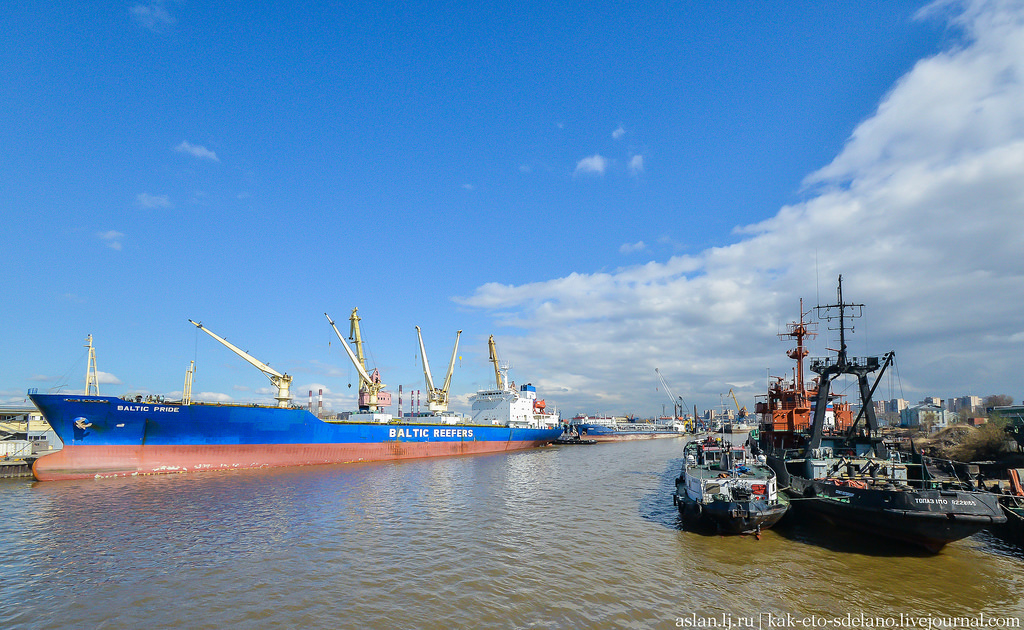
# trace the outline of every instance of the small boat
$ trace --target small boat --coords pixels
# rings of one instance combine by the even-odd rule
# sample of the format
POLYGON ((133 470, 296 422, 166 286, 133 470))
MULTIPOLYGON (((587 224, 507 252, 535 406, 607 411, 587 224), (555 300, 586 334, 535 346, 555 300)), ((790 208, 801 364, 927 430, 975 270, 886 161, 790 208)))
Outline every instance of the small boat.
POLYGON ((741 534, 753 533, 759 535, 761 530, 773 526, 784 516, 789 506, 788 500, 778 493, 776 474, 764 461, 753 456, 746 444, 734 445, 713 436, 701 441, 691 441, 684 447, 684 462, 680 476, 677 480, 673 500, 685 522, 698 526, 712 526, 720 533, 741 534))
POLYGON ((558 438, 551 443, 558 445, 592 445, 597 443, 597 441, 593 439, 585 439, 581 438, 574 425, 570 425, 558 438))
POLYGON ((592 439, 583 439, 576 437, 561 437, 552 441, 552 444, 559 445, 592 445, 597 443, 597 441, 592 439))

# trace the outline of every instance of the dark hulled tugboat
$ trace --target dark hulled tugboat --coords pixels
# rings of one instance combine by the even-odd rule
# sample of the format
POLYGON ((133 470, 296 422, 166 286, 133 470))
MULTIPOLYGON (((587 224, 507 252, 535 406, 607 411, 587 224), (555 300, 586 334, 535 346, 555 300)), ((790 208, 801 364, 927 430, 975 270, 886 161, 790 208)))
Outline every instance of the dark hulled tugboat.
POLYGON ((737 534, 752 533, 756 535, 778 522, 787 511, 789 504, 785 496, 780 497, 775 472, 762 461, 752 456, 747 445, 733 445, 720 438, 709 437, 702 441, 690 441, 684 448, 684 461, 680 477, 676 481, 676 489, 673 498, 684 521, 692 525, 714 527, 718 533, 737 534))
POLYGON ((810 369, 819 375, 814 386, 806 389, 803 378, 804 339, 815 335, 801 307, 800 323, 793 323, 780 337, 795 338, 798 346, 787 354, 798 363, 793 381, 776 378, 763 402, 756 403, 761 419, 761 444, 786 493, 800 502, 800 507, 818 513, 838 525, 854 528, 914 544, 936 554, 947 543, 967 537, 990 525, 1006 522, 995 495, 930 480, 921 465, 901 461, 900 454, 885 447, 871 401, 873 391, 895 355, 890 351, 881 362, 878 357, 848 357, 846 341, 846 319, 861 316, 863 304, 844 303, 840 275, 837 304, 816 307, 820 318, 839 320, 840 346, 836 357, 812 359, 810 369), (830 393, 831 383, 842 374, 856 376, 862 405, 855 419, 849 403, 830 393), (868 375, 879 372, 874 384, 869 386, 868 375), (862 417, 867 426, 857 430, 862 417))

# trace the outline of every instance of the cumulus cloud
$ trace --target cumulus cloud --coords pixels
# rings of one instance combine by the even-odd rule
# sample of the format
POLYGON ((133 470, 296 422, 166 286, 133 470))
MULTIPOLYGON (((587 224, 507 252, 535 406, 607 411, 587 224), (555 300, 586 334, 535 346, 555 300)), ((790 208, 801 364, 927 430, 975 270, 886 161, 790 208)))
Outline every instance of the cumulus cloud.
POLYGON ((590 174, 603 175, 607 167, 607 159, 597 154, 582 159, 577 163, 574 174, 590 174))
POLYGON ((615 129, 612 133, 612 138, 617 140, 623 137, 626 132, 624 128, 621 125, 615 129))
POLYGON ((169 208, 173 207, 172 203, 167 195, 151 195, 147 193, 141 193, 137 195, 136 199, 139 206, 145 208, 169 208))
POLYGON ((212 151, 203 146, 190 144, 186 141, 183 141, 173 149, 180 153, 186 153, 198 158, 218 162, 220 161, 216 154, 212 151))
POLYGON ((636 243, 625 243, 621 245, 619 249, 620 253, 626 254, 644 250, 647 247, 643 241, 640 241, 636 243))
POLYGON ((122 381, 113 374, 100 371, 97 370, 96 374, 98 383, 101 384, 122 384, 122 381))
MULTIPOLYGON (((793 369, 776 334, 804 308, 835 301, 836 277, 843 274, 845 299, 868 305, 851 341, 851 352, 860 355, 896 350, 902 382, 896 391, 877 391, 876 398, 902 397, 915 402, 927 394, 945 397, 973 392, 1017 394, 1021 329, 1021 236, 1024 230, 1024 10, 1021 4, 981 0, 934 4, 920 15, 927 18, 957 10, 949 19, 963 37, 955 46, 920 61, 900 79, 830 163, 807 176, 808 198, 758 223, 739 228, 733 244, 663 261, 596 273, 579 273, 526 285, 485 284, 457 302, 492 312, 497 323, 522 330, 522 335, 503 338, 504 357, 515 358, 523 372, 541 376, 533 382, 540 389, 557 392, 560 407, 629 412, 656 399, 654 370, 657 366, 679 396, 701 406, 717 406, 723 393, 733 386, 747 408, 764 389, 768 374, 785 375, 793 369)), ((833 325, 822 324, 810 350, 819 357, 835 346, 833 325)), ((595 156, 580 161, 576 173, 604 173, 605 159, 595 156)))
POLYGON ((171 16, 164 6, 162 2, 152 2, 148 4, 139 4, 133 5, 130 9, 131 17, 139 24, 150 31, 159 32, 163 27, 173 25, 176 20, 171 16))

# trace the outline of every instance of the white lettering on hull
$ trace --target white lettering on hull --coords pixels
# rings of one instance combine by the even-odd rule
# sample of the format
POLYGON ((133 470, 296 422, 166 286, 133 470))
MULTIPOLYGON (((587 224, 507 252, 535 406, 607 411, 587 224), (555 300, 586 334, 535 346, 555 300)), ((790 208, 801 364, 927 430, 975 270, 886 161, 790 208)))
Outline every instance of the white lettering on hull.
POLYGON ((404 438, 421 439, 425 440, 431 437, 438 438, 473 438, 473 429, 448 429, 434 428, 431 435, 431 429, 427 428, 393 428, 389 428, 389 438, 395 439, 400 438, 404 438))

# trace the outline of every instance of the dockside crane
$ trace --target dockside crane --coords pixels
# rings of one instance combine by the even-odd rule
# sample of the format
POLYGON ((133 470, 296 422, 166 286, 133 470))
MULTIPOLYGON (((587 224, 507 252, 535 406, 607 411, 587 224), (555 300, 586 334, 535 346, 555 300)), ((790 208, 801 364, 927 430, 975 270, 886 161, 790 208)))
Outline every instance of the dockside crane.
POLYGON ((351 349, 348 343, 337 328, 334 321, 324 312, 325 316, 337 335, 343 347, 359 373, 359 398, 358 405, 360 411, 377 412, 379 406, 385 406, 390 404, 390 394, 386 394, 387 400, 386 404, 381 398, 382 390, 387 386, 381 382, 379 372, 375 369, 371 375, 366 369, 359 323, 360 319, 357 314, 358 308, 353 308, 350 318, 350 338, 355 342, 356 352, 351 349))
MULTIPOLYGON (((673 394, 671 389, 663 377, 658 368, 654 369, 666 393, 669 397, 673 404, 673 415, 676 420, 683 420, 683 416, 684 402, 681 396, 677 397, 673 394)), ((686 424, 684 420, 684 425, 686 424)))
POLYGON ((733 398, 735 406, 736 406, 739 418, 743 418, 747 416, 747 410, 745 406, 741 407, 732 388, 731 387, 728 394, 733 398))
POLYGON ((280 373, 269 366, 253 357, 203 326, 202 324, 189 319, 188 321, 212 337, 265 374, 274 386, 279 390, 275 398, 278 407, 288 407, 292 398, 289 390, 293 378, 289 375, 280 373))
POLYGON ((442 387, 436 389, 434 385, 423 341, 420 326, 415 326, 418 336, 427 391, 427 398, 428 408, 431 413, 445 413, 448 409, 449 395, 448 393, 453 373, 461 330, 457 331, 455 343, 447 373, 442 387))

